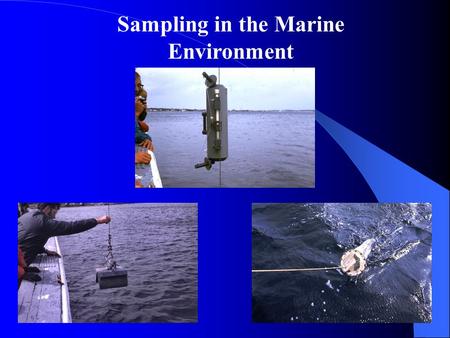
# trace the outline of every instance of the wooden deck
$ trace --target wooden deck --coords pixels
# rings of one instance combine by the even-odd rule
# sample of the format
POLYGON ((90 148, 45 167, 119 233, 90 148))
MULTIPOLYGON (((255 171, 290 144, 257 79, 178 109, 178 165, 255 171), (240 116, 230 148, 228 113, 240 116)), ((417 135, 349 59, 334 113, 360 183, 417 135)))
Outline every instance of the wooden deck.
MULTIPOLYGON (((22 281, 21 285, 18 292, 18 323, 66 323, 71 322, 70 308, 68 291, 64 268, 63 259, 39 254, 31 266, 37 266, 41 271, 39 274, 43 280, 36 282, 22 281)), ((55 237, 49 239, 46 245, 47 249, 61 253, 57 239, 55 237)))

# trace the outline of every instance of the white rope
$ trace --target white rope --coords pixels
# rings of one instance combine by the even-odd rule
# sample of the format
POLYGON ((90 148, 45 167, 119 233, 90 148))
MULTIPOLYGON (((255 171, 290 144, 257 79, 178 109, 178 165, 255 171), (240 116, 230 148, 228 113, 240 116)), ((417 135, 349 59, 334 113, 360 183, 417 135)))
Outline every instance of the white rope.
POLYGON ((220 161, 219 164, 219 187, 223 186, 222 185, 222 161, 220 161))
POLYGON ((288 269, 259 269, 261 270, 252 269, 252 273, 260 273, 279 272, 301 272, 316 271, 333 270, 340 269, 343 267, 341 266, 335 266, 333 267, 328 267, 312 268, 308 268, 288 269))

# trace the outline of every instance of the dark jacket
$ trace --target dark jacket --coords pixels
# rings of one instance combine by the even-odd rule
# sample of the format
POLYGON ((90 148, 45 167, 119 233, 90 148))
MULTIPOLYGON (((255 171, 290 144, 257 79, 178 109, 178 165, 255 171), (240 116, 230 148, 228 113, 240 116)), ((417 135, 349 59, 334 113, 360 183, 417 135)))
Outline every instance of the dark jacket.
POLYGON ((95 227, 97 223, 96 219, 93 218, 71 222, 61 221, 51 219, 40 211, 31 211, 21 216, 18 220, 18 243, 24 255, 27 265, 31 264, 37 255, 45 252, 44 247, 49 238, 54 236, 69 235, 79 233, 95 227))
POLYGON ((142 131, 140 127, 137 119, 135 119, 135 142, 136 144, 140 144, 141 143, 147 139, 152 140, 150 136, 146 133, 142 131))

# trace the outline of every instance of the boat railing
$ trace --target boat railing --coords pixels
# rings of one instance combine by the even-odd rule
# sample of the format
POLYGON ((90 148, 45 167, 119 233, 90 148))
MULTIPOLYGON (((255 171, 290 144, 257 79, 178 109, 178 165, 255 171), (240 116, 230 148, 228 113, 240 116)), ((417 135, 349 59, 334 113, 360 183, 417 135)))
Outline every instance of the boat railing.
POLYGON ((150 154, 151 158, 150 165, 152 173, 153 181, 155 188, 161 188, 163 187, 162 182, 159 171, 155 154, 151 151, 149 149, 148 153, 150 154))
POLYGON ((62 323, 71 323, 72 321, 70 306, 70 300, 67 280, 66 277, 63 256, 59 244, 58 238, 56 236, 55 239, 56 251, 61 257, 59 260, 60 279, 61 283, 61 292, 62 312, 61 316, 62 320, 62 323))

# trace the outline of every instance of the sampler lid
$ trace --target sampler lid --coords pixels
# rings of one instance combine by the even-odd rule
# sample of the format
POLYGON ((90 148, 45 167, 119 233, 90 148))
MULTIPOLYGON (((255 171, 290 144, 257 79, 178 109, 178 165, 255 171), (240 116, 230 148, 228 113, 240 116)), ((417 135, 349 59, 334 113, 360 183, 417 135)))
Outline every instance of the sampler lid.
POLYGON ((341 270, 345 273, 350 276, 356 276, 360 274, 365 270, 366 266, 366 260, 363 254, 357 250, 353 249, 344 253, 341 259, 341 270))

